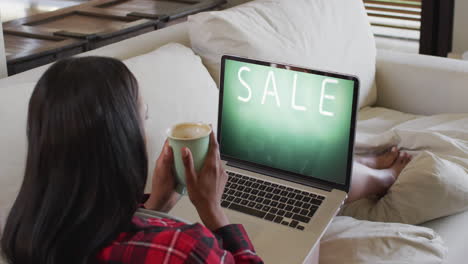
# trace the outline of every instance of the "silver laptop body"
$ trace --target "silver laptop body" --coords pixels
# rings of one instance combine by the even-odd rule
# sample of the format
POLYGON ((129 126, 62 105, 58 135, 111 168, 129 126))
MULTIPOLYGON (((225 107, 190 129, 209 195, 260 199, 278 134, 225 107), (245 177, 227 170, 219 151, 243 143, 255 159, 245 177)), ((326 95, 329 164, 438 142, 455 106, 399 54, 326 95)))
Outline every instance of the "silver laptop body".
MULTIPOLYGON (((229 177, 221 204, 224 208, 231 222, 243 224, 257 252, 266 263, 279 263, 283 264, 306 263, 310 260, 312 251, 346 199, 351 180, 354 137, 359 81, 354 76, 308 69, 300 67, 230 56, 222 57, 218 128, 218 137, 222 159, 229 177)), ((196 213, 185 201, 178 204, 171 213, 196 222, 196 213)))

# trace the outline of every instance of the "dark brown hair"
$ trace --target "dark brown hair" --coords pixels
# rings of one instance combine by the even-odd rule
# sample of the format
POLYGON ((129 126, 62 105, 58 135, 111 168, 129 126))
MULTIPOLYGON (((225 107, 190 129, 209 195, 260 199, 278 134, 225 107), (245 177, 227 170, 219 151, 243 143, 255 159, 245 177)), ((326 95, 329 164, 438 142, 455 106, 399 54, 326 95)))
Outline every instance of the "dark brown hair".
POLYGON ((39 80, 30 99, 27 125, 28 151, 23 183, 6 222, 1 244, 4 255, 10 263, 85 263, 94 262, 94 257, 103 246, 115 239, 118 234, 130 226, 132 216, 136 210, 145 186, 148 166, 139 103, 139 94, 137 82, 132 74, 123 63, 115 59, 100 57, 83 57, 63 60, 52 65, 39 80))

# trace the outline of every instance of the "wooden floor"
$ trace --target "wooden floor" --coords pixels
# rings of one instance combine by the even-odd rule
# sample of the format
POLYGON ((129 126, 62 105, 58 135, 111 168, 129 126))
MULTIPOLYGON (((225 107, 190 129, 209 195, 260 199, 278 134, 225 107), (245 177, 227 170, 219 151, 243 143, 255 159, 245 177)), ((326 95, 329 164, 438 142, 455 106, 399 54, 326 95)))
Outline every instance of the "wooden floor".
POLYGON ((2 22, 9 21, 14 19, 21 18, 45 12, 52 11, 62 8, 71 6, 79 4, 88 0, 0 0, 1 20, 2 22))

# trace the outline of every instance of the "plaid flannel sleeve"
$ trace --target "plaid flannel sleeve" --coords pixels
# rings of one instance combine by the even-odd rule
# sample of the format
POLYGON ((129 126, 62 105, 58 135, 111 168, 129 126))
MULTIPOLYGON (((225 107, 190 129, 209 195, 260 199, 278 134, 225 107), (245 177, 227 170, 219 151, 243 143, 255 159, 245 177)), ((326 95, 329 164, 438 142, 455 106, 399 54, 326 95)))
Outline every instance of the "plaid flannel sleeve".
POLYGON ((249 239, 245 230, 242 225, 228 225, 212 232, 205 227, 199 224, 191 225, 191 229, 184 232, 184 235, 189 237, 183 240, 191 244, 190 249, 186 263, 210 263, 239 264, 261 264, 264 262, 256 253, 249 239))
POLYGON ((243 226, 238 224, 233 224, 222 227, 214 232, 219 241, 221 247, 230 253, 234 259, 234 263, 264 263, 261 259, 256 253, 254 248, 243 226))

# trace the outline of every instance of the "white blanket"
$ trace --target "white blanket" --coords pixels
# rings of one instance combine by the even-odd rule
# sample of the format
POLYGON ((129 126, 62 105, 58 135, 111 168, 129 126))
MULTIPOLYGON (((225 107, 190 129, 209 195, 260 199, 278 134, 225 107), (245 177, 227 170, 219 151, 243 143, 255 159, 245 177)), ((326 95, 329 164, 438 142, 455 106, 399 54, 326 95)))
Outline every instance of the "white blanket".
POLYGON ((366 108, 360 111, 356 140, 356 153, 360 153, 372 151, 378 151, 392 145, 398 145, 404 150, 413 154, 417 154, 422 151, 427 150, 442 155, 456 156, 461 158, 460 162, 468 167, 468 114, 447 114, 424 117, 407 114, 383 108, 366 108))
MULTIPOLYGON (((321 263, 441 263, 447 253, 446 247, 438 235, 418 226, 361 221, 366 220, 385 222, 400 222, 417 224, 446 215, 450 215, 468 209, 468 114, 447 114, 428 117, 412 115, 382 108, 365 108, 359 112, 359 119, 356 138, 356 153, 380 152, 390 146, 397 145, 414 156, 413 160, 403 171, 386 196, 381 199, 366 199, 353 203, 345 208, 342 213, 362 220, 337 217, 322 240, 321 263)), ((463 252, 450 252, 461 247, 447 249, 449 256, 464 256, 463 252)))
POLYGON ((449 114, 426 117, 415 116, 381 108, 365 108, 360 114, 356 144, 357 153, 378 151, 393 145, 398 145, 401 149, 414 155, 413 159, 401 173, 386 195, 380 199, 363 199, 350 204, 343 210, 342 214, 364 220, 390 222, 398 222, 410 224, 420 224, 441 217, 450 215, 468 210, 468 114, 449 114))

